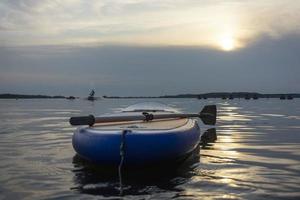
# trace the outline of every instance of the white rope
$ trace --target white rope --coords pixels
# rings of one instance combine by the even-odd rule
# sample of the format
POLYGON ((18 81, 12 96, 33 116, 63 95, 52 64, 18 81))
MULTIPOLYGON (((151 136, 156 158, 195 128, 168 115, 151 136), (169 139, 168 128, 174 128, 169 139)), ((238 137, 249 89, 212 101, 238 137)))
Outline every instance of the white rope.
POLYGON ((120 162, 118 168, 119 182, 120 192, 120 196, 123 196, 123 188, 122 171, 123 165, 125 157, 126 149, 126 144, 125 137, 127 133, 132 132, 129 130, 123 130, 121 137, 120 152, 120 162))

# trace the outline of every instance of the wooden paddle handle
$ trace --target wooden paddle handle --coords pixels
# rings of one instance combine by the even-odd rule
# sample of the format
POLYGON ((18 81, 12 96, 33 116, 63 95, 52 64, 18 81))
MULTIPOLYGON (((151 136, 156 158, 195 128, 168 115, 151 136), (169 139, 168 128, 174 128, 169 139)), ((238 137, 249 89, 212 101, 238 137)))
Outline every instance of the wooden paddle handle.
POLYGON ((86 125, 93 126, 95 123, 95 117, 92 115, 88 115, 90 116, 85 116, 71 117, 69 121, 70 124, 73 125, 86 125))

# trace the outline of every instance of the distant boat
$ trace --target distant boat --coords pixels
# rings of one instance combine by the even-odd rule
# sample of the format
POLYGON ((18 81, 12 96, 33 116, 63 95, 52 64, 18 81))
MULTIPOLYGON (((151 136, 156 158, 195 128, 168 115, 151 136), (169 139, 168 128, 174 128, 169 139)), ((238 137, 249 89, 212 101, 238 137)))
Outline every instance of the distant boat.
POLYGON ((288 100, 292 100, 293 98, 293 96, 292 95, 288 95, 287 98, 288 100))
POLYGON ((255 100, 257 100, 259 97, 256 95, 254 95, 253 98, 255 100))
POLYGON ((233 95, 230 95, 229 98, 230 100, 234 99, 233 95))
POLYGON ((228 98, 226 96, 222 96, 222 99, 225 100, 228 98))
POLYGON ((285 100, 286 98, 286 96, 285 95, 281 95, 280 98, 281 100, 285 100))
POLYGON ((73 96, 68 96, 70 97, 66 97, 66 99, 70 100, 74 100, 76 98, 73 96))
POLYGON ((205 96, 203 96, 203 99, 207 99, 207 97, 205 96))
POLYGON ((245 97, 246 100, 250 100, 250 96, 247 94, 245 97))
POLYGON ((198 95, 197 99, 202 99, 201 95, 198 95))

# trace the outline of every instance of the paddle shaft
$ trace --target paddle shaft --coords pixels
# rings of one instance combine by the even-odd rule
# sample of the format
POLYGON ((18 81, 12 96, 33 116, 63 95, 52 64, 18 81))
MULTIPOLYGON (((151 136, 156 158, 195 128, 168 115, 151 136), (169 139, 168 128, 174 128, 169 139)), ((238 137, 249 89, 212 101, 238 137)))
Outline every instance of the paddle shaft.
POLYGON ((97 123, 119 122, 128 121, 138 121, 140 120, 145 121, 149 121, 159 119, 183 118, 186 118, 199 117, 205 124, 214 125, 216 120, 216 109, 214 105, 212 106, 205 106, 203 110, 199 113, 175 113, 163 114, 159 114, 144 112, 142 114, 123 116, 106 116, 94 117, 93 115, 76 117, 71 117, 70 120, 70 124, 73 125, 87 125, 91 126, 97 123))
POLYGON ((134 116, 117 116, 99 117, 95 117, 95 123, 115 122, 124 121, 139 121, 137 120, 149 121, 159 119, 179 118, 198 117, 200 117, 200 114, 195 113, 191 114, 178 114, 174 113, 170 114, 151 114, 147 113, 147 114, 138 115, 134 116))

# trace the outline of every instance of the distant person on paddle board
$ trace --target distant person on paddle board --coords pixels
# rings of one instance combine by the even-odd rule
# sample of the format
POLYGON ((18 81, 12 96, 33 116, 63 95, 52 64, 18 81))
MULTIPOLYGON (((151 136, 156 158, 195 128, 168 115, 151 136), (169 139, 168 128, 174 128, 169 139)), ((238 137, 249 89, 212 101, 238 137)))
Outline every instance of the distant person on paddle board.
POLYGON ((95 100, 94 95, 95 95, 95 91, 93 90, 92 90, 89 95, 88 100, 93 101, 95 100))

